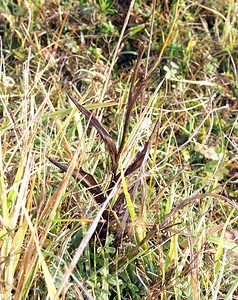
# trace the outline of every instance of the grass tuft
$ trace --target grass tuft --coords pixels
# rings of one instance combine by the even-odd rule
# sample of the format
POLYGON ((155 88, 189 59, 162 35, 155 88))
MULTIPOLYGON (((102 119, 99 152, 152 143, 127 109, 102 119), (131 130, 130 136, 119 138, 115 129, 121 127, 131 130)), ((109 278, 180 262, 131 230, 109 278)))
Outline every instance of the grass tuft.
POLYGON ((19 1, 3 0, 0 6, 0 249, 0 298, 10 299, 234 299, 238 296, 237 195, 238 146, 237 87, 237 44, 238 40, 237 5, 234 0, 197 2, 193 1, 114 1, 110 0, 90 1, 19 1))

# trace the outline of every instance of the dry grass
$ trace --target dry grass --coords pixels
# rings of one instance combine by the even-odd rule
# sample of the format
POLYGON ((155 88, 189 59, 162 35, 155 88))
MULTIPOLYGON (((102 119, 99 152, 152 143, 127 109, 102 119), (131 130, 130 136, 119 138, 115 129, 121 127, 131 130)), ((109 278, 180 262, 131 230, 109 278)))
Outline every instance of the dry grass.
POLYGON ((87 1, 37 2, 4 0, 0 6, 1 35, 0 96, 0 298, 8 299, 234 299, 238 296, 237 266, 237 201, 238 135, 237 98, 237 44, 238 40, 237 5, 234 1, 166 1, 158 2, 132 1, 126 8, 126 1, 87 1))

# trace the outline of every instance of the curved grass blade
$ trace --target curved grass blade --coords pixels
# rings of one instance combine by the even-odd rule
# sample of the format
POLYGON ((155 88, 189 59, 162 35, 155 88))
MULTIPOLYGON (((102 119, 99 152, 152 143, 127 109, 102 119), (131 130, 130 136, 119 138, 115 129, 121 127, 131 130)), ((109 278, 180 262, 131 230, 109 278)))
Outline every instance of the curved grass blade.
POLYGON ((110 156, 112 161, 112 169, 114 174, 116 173, 117 167, 118 166, 117 161, 118 160, 117 158, 118 154, 115 141, 114 140, 104 127, 102 126, 95 116, 91 115, 93 114, 83 106, 76 101, 75 99, 70 96, 69 97, 71 100, 82 114, 86 115, 85 116, 89 121, 91 125, 93 125, 102 138, 107 147, 109 151, 110 156))
MULTIPOLYGON (((96 201, 96 202, 100 204, 104 202, 105 200, 105 198, 100 187, 99 188, 98 184, 92 175, 88 173, 81 169, 77 171, 76 170, 73 174, 73 177, 77 180, 75 181, 80 181, 81 184, 88 189, 88 191, 92 194, 96 201)), ((64 163, 62 163, 54 159, 50 158, 48 158, 53 164, 59 168, 64 172, 66 172, 68 169, 68 165, 64 163)))

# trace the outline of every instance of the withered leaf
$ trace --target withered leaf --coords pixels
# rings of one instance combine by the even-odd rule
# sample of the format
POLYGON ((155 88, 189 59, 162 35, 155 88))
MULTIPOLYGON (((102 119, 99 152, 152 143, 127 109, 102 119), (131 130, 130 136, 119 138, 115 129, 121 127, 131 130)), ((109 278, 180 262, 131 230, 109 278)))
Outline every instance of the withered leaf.
MULTIPOLYGON (((80 167, 80 170, 78 170, 73 173, 73 177, 78 181, 85 187, 86 187, 91 194, 92 194, 96 201, 96 202, 101 204, 102 203, 105 201, 105 198, 100 187, 99 188, 98 184, 92 175, 86 172, 82 169, 80 167)), ((53 164, 59 168, 64 172, 66 172, 68 169, 68 165, 64 163, 62 163, 52 158, 48 158, 53 164)))
POLYGON ((107 147, 109 151, 110 156, 112 161, 112 165, 113 173, 115 173, 117 169, 117 156, 118 154, 115 141, 114 140, 104 127, 103 127, 94 115, 88 110, 76 101, 73 97, 69 96, 69 97, 81 113, 83 113, 85 116, 89 121, 91 125, 95 127, 98 133, 99 133, 107 147))

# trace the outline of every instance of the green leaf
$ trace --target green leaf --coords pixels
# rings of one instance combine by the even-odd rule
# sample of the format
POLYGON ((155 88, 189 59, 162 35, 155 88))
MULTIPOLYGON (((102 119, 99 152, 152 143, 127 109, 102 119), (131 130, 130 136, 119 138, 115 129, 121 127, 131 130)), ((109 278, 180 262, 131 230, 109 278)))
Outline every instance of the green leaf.
MULTIPOLYGON (((223 245, 222 243, 223 248, 230 250, 236 253, 237 255, 238 253, 238 245, 234 242, 228 240, 224 238, 223 241, 223 245)), ((220 237, 208 236, 207 240, 215 244, 219 245, 220 243, 220 237)))

